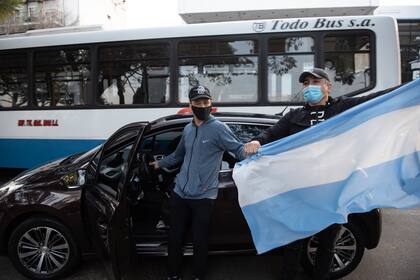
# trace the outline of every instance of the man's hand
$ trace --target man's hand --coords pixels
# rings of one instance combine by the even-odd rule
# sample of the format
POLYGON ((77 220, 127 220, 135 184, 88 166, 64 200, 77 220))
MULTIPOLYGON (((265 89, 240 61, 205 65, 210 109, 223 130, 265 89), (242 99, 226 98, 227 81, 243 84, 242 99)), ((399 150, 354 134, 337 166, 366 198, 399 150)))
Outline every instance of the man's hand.
POLYGON ((255 140, 245 144, 244 146, 244 150, 247 156, 248 155, 255 154, 261 146, 260 142, 255 140))
POLYGON ((149 165, 154 167, 155 170, 159 169, 159 166, 157 161, 152 161, 154 162, 149 162, 149 165))

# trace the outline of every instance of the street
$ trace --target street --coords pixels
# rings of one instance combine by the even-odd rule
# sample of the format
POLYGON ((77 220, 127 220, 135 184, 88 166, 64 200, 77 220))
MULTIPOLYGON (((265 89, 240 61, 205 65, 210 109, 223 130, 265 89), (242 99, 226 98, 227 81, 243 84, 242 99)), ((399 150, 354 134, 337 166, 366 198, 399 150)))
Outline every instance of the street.
MULTIPOLYGON (((364 258, 358 268, 351 274, 344 279, 348 280, 388 279, 409 280, 420 280, 420 238, 419 234, 420 224, 420 209, 412 210, 406 210, 384 209, 383 214, 383 232, 379 246, 375 249, 365 252, 364 258)), ((212 280, 223 279, 250 279, 279 279, 278 271, 281 260, 281 256, 266 255, 268 256, 213 256, 209 258, 208 279, 212 280)), ((139 257, 138 279, 166 279, 166 258, 158 257, 139 257)), ((98 260, 92 259, 82 263, 74 273, 65 279, 72 280, 84 279, 88 280, 105 279, 103 268, 98 260)), ((12 279, 17 280, 26 279, 14 269, 7 257, 0 256, 0 280, 12 279)), ((185 262, 184 269, 184 276, 187 280, 191 273, 191 258, 187 257, 185 262)), ((14 174, 0 174, 0 183, 3 183, 14 174)), ((297 279, 304 280, 308 278, 302 270, 297 279)))

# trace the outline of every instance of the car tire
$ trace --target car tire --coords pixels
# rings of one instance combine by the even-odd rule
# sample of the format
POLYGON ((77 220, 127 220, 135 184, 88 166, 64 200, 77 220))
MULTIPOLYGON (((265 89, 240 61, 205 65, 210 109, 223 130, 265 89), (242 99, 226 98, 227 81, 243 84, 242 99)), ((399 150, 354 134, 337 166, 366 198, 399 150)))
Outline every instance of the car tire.
MULTIPOLYGON (((329 279, 337 279, 345 276, 352 272, 358 265, 362 259, 365 250, 363 234, 358 225, 354 223, 348 223, 343 226, 336 241, 335 254, 333 264, 329 277, 329 279), (336 260, 340 259, 341 264, 336 260)), ((302 260, 302 264, 306 272, 310 274, 312 272, 314 264, 314 259, 317 245, 316 236, 313 236, 305 241, 302 260)))
POLYGON ((80 258, 78 249, 75 241, 69 229, 61 223, 55 220, 48 218, 37 217, 29 219, 20 224, 13 230, 8 243, 8 252, 11 262, 18 271, 27 277, 33 279, 54 279, 68 275, 78 263, 80 258))

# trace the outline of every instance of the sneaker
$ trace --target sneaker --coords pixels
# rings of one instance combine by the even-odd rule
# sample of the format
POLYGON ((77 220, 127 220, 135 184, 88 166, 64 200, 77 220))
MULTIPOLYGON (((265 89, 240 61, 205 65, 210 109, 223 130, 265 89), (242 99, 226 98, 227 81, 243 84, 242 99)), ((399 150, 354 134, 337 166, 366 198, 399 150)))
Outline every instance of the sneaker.
MULTIPOLYGON (((156 230, 165 230, 169 229, 169 226, 165 224, 167 223, 164 222, 164 220, 160 219, 156 225, 156 227, 155 225, 156 230)), ((173 279, 178 279, 176 278, 175 278, 173 279)))

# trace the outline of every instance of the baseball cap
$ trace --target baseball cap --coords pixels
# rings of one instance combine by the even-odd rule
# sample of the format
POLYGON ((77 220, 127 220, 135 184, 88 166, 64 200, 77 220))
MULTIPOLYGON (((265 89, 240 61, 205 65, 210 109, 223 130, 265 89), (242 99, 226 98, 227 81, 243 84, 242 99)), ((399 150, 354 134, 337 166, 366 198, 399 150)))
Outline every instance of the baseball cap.
POLYGON ((330 81, 329 75, 328 75, 326 71, 320 68, 313 68, 313 69, 302 72, 299 78, 299 82, 302 83, 304 82, 306 77, 309 75, 313 76, 317 78, 324 78, 329 81, 330 81))
POLYGON ((209 89, 204 86, 203 86, 199 85, 201 86, 196 86, 190 89, 189 93, 189 97, 190 101, 196 100, 202 98, 212 99, 211 98, 211 97, 209 89))

